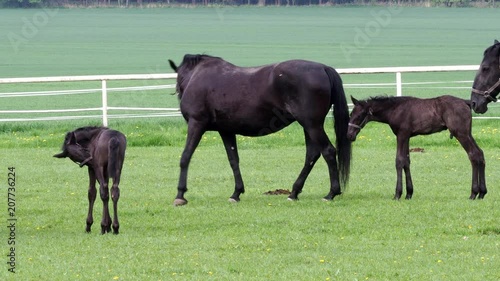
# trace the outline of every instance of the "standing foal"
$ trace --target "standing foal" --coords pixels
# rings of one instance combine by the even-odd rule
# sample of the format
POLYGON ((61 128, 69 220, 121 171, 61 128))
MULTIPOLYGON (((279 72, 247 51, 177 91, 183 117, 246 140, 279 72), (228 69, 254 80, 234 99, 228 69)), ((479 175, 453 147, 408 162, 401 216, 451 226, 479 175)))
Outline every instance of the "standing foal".
POLYGON ((126 145, 126 138, 121 132, 102 127, 83 127, 67 133, 60 153, 53 156, 61 159, 67 157, 82 167, 85 165, 88 167, 89 181, 88 199, 89 203, 86 231, 90 233, 93 222, 93 207, 96 197, 96 179, 100 185, 100 195, 103 202, 103 215, 101 223, 101 235, 111 231, 111 223, 114 235, 119 233, 119 224, 117 210, 117 205, 120 195, 119 185, 122 166, 124 161, 126 145), (111 189, 111 194, 113 205, 114 217, 112 222, 109 212, 108 204, 109 200, 109 190, 108 186, 109 178, 113 178, 113 183, 111 189))

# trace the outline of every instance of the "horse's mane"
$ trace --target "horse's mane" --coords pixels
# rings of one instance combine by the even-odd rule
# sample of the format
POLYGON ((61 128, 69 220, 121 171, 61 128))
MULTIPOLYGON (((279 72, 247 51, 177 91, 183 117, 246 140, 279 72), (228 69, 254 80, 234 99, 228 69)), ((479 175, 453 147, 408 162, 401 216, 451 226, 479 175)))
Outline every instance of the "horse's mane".
POLYGON ((186 54, 183 58, 183 62, 182 60, 181 65, 186 67, 191 68, 195 66, 202 61, 206 59, 221 59, 220 57, 216 57, 204 54, 194 54, 196 55, 191 54, 186 54))
POLYGON ((78 128, 75 130, 73 131, 76 132, 88 132, 99 129, 106 129, 106 127, 98 126, 85 126, 87 127, 82 127, 78 128))
POLYGON ((400 103, 408 100, 413 99, 413 97, 405 96, 377 96, 373 97, 368 98, 370 99, 365 100, 365 102, 370 103, 382 103, 385 105, 391 105, 400 103))
POLYGON ((87 126, 85 127, 81 127, 71 132, 70 132, 66 135, 66 139, 65 144, 70 137, 71 133, 72 134, 78 139, 75 140, 79 143, 86 145, 90 140, 92 138, 100 132, 109 128, 101 126, 87 126))

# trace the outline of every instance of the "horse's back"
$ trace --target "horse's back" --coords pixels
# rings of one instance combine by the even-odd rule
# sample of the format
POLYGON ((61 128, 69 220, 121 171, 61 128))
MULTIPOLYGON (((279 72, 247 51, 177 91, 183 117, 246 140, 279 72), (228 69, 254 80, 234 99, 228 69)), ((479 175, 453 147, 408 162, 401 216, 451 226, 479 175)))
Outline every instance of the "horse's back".
POLYGON ((96 159, 97 163, 106 166, 110 157, 111 153, 116 153, 119 157, 121 162, 123 162, 126 146, 126 138, 124 134, 118 131, 110 129, 105 128, 95 139, 93 145, 94 145, 93 154, 94 159, 96 159))
POLYGON ((450 95, 444 95, 442 96, 436 97, 445 109, 451 108, 452 109, 465 111, 470 112, 471 106, 470 100, 467 100, 450 95))
POLYGON ((194 119, 198 122, 206 123, 208 130, 226 131, 244 135, 253 136, 265 135, 280 130, 296 120, 312 120, 317 123, 323 121, 331 106, 331 84, 323 64, 304 60, 292 60, 256 67, 239 67, 222 60, 214 59, 197 65, 190 76, 181 98, 180 104, 181 112, 186 120, 194 119))
POLYGON ((328 77, 325 71, 326 65, 316 62, 301 60, 291 60, 277 63, 273 69, 273 79, 277 82, 282 82, 293 85, 297 87, 305 87, 309 88, 313 87, 330 88, 328 83, 326 84, 323 83, 328 77))
POLYGON ((106 143, 107 142, 108 149, 111 150, 118 150, 120 154, 124 153, 124 152, 126 148, 126 138, 124 134, 118 131, 110 129, 107 129, 107 130, 103 132, 102 138, 104 138, 104 142, 106 143))
POLYGON ((465 100, 449 95, 444 95, 438 97, 422 99, 409 97, 407 101, 408 106, 402 106, 400 112, 401 115, 406 117, 394 119, 406 119, 406 123, 411 127, 409 128, 413 131, 412 135, 422 135, 434 133, 448 129, 452 130, 464 126, 470 126, 471 120, 470 104, 465 100))

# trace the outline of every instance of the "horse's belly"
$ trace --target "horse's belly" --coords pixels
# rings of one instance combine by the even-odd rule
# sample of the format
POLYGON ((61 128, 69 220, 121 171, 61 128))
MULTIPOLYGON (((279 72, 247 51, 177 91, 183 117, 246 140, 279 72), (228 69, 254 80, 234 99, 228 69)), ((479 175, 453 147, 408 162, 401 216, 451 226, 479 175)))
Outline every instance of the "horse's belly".
POLYGON ((292 123, 296 120, 291 115, 287 114, 264 114, 266 115, 244 116, 225 116, 225 118, 217 118, 213 124, 213 130, 229 132, 247 136, 264 136, 279 131, 292 123))

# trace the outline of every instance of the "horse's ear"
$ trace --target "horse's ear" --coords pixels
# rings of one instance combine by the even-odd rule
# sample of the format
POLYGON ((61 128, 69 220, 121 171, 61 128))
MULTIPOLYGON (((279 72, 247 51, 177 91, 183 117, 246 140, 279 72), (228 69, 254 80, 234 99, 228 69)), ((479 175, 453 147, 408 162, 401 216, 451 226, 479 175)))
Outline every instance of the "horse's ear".
POLYGON ((177 73, 178 68, 175 63, 171 60, 170 59, 168 60, 171 68, 177 73))
POLYGON ((499 41, 495 39, 494 42, 494 44, 496 44, 500 43, 499 41))
POLYGON ((356 105, 358 104, 358 100, 356 99, 352 96, 351 95, 351 100, 355 106, 356 105))
POLYGON ((73 144, 77 144, 77 140, 75 132, 71 132, 68 140, 66 144, 69 145, 73 144))

